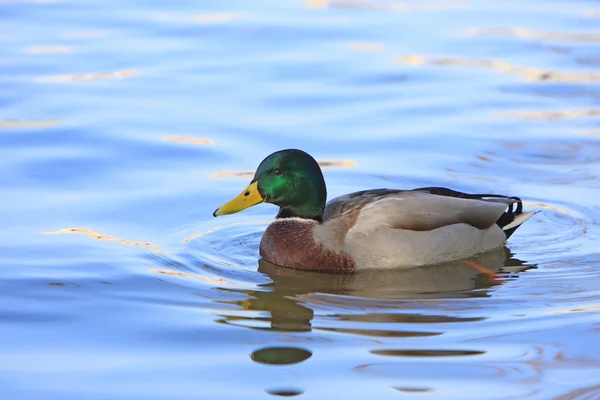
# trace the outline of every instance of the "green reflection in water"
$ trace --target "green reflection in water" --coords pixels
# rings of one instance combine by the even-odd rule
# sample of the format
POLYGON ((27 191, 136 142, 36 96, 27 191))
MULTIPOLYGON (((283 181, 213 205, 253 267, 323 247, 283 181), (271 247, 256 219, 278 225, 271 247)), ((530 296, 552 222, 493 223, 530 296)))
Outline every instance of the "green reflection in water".
POLYGON ((291 347, 268 347, 256 350, 250 356, 253 361, 264 364, 277 365, 287 365, 299 363, 304 361, 311 357, 312 353, 309 351, 301 348, 291 347))

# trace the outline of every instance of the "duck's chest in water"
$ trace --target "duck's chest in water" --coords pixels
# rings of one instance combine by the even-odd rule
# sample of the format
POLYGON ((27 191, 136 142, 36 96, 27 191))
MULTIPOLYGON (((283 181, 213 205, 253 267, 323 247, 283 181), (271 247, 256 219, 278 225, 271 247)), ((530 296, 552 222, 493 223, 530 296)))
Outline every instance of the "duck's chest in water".
POLYGON ((317 271, 344 272, 351 272, 357 269, 354 262, 348 255, 328 250, 321 244, 314 241, 314 229, 320 224, 316 221, 294 218, 283 218, 275 221, 267 228, 262 238, 260 246, 260 254, 265 260, 278 265, 297 269, 317 271))

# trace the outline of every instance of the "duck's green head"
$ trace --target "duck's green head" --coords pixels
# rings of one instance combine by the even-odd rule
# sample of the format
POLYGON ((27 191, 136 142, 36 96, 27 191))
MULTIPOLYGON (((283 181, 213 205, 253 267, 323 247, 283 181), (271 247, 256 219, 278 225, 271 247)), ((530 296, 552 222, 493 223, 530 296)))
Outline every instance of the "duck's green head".
POLYGON ((321 221, 326 201, 326 186, 321 170, 316 160, 306 152, 294 149, 280 150, 270 155, 261 162, 249 186, 238 196, 216 210, 212 215, 217 216, 235 213, 260 203, 265 202, 274 204, 280 207, 277 218, 296 217, 311 219, 321 221))

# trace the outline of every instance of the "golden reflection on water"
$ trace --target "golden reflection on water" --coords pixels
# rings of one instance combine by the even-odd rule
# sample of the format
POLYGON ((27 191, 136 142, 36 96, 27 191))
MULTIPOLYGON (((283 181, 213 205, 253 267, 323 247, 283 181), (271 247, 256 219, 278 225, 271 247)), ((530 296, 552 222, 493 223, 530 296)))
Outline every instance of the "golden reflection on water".
POLYGON ((558 110, 544 111, 540 110, 522 111, 509 111, 495 114, 498 118, 515 118, 529 120, 557 120, 569 118, 596 117, 600 117, 600 109, 574 109, 570 110, 558 110))
POLYGON ((304 3, 306 7, 319 9, 332 8, 357 9, 362 10, 405 12, 436 11, 450 9, 466 8, 470 3, 467 1, 437 1, 428 2, 422 1, 413 3, 405 2, 397 2, 387 3, 374 1, 354 0, 306 0, 304 3))
POLYGON ((600 32, 586 33, 549 32, 539 31, 533 29, 516 27, 484 27, 482 28, 474 28, 465 31, 465 34, 471 36, 497 36, 516 37, 526 39, 531 39, 549 41, 559 41, 581 43, 600 43, 600 32))
POLYGON ((574 313, 589 312, 593 312, 600 311, 600 305, 593 305, 595 306, 580 307, 582 308, 566 309, 558 310, 549 312, 548 314, 557 314, 574 313))
POLYGON ((73 52, 73 48, 71 46, 53 45, 49 45, 45 46, 35 46, 27 47, 23 52, 30 54, 65 54, 73 52))
POLYGON ((559 396, 554 399, 556 400, 592 400, 600 398, 600 384, 574 390, 564 395, 559 396))
POLYGON ((70 74, 54 76, 43 77, 39 79, 40 82, 49 83, 63 83, 80 82, 96 80, 115 79, 120 79, 129 78, 134 76, 138 73, 134 70, 130 69, 126 69, 117 71, 96 73, 70 74))
POLYGON ((223 178, 252 178, 254 174, 254 172, 250 171, 221 171, 223 172, 218 172, 210 174, 209 177, 212 178, 218 179, 223 178))
POLYGON ((194 18, 194 22, 201 24, 207 24, 227 22, 235 21, 247 19, 251 16, 247 13, 216 13, 214 14, 206 14, 200 15, 194 18))
POLYGON ((536 209, 546 209, 555 211, 560 213, 569 214, 569 215, 573 214, 573 211, 566 208, 557 206, 555 205, 537 202, 524 200, 523 202, 524 206, 536 209))
POLYGON ((106 241, 115 242, 131 246, 140 247, 147 247, 151 252, 162 253, 168 253, 159 246, 149 242, 135 241, 114 237, 96 232, 90 229, 86 228, 65 228, 57 231, 49 232, 45 232, 42 234, 79 234, 84 235, 93 239, 106 241))
POLYGON ((230 284, 230 282, 222 278, 213 277, 207 276, 197 273, 192 273, 163 268, 148 268, 149 272, 161 275, 176 277, 191 279, 196 279, 205 281, 214 285, 230 284))
POLYGON ((214 145, 214 141, 208 139, 192 137, 178 136, 164 136, 160 138, 162 139, 161 140, 169 141, 199 145, 214 145))
POLYGON ((61 124, 63 122, 60 120, 40 120, 36 121, 16 120, 0 120, 0 129, 31 129, 46 128, 56 126, 61 124))
MULTIPOLYGON (((325 159, 317 161, 320 167, 324 169, 350 168, 358 166, 358 164, 356 161, 352 160, 342 159, 337 160, 335 159, 325 159)), ((252 178, 254 175, 254 171, 223 171, 210 174, 209 177, 217 179, 226 178, 252 178)))
POLYGON ((243 12, 232 13, 211 13, 196 15, 173 13, 160 13, 152 15, 151 18, 156 21, 163 22, 190 23, 203 24, 207 25, 223 23, 244 20, 251 18, 251 14, 243 12))
POLYGON ((382 44, 378 43, 371 43, 356 42, 348 44, 349 49, 353 51, 362 52, 381 52, 386 51, 386 47, 382 44))
POLYGON ((454 67, 467 67, 484 68, 507 74, 515 75, 524 81, 535 82, 550 82, 591 83, 600 82, 600 73, 592 72, 566 72, 546 70, 537 68, 515 66, 505 61, 499 60, 477 59, 457 57, 423 56, 425 55, 407 55, 394 58, 396 62, 404 65, 413 66, 422 66, 427 65, 431 66, 454 67))

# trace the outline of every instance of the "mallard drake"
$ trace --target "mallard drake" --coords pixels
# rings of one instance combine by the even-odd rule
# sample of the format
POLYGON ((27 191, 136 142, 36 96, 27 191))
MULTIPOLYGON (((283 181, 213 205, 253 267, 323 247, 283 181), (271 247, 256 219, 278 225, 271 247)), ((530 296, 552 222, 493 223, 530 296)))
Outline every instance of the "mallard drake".
POLYGON ((348 194, 326 202, 327 193, 324 177, 316 160, 306 152, 294 148, 275 152, 261 162, 249 186, 239 195, 216 210, 212 215, 217 216, 235 213, 265 201, 280 207, 274 222, 267 227, 260 244, 260 257, 273 264, 303 270, 334 272, 350 272, 372 268, 405 268, 444 263, 467 258, 502 247, 518 227, 533 215, 535 211, 523 213, 523 204, 519 198, 499 195, 469 194, 439 187, 428 187, 409 190, 383 189, 367 190, 348 194))

